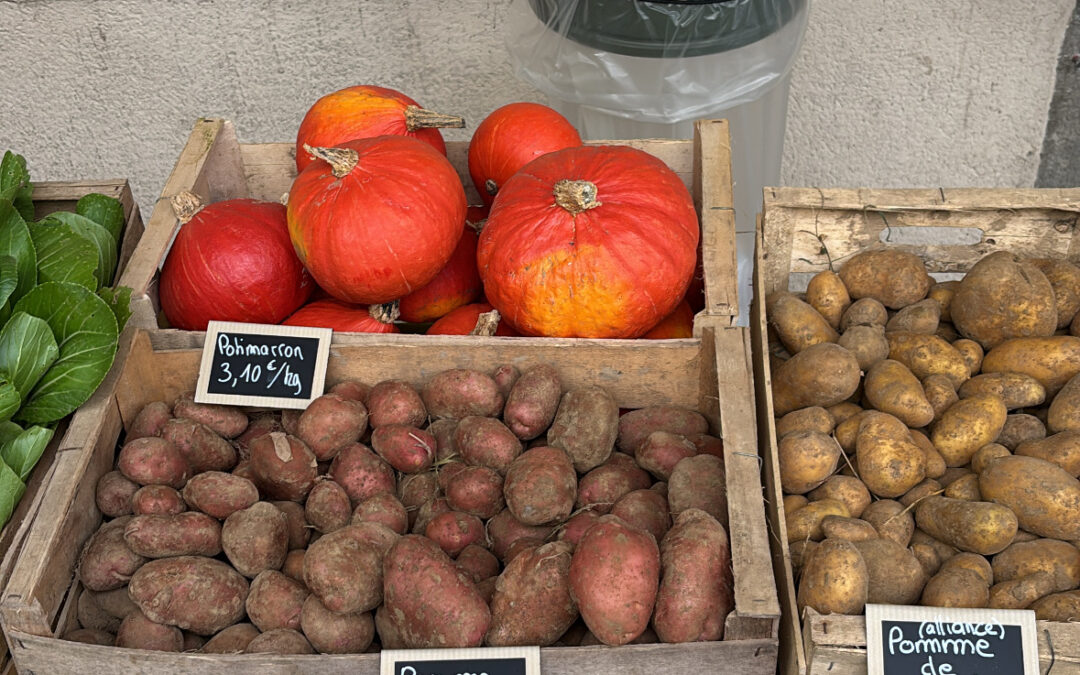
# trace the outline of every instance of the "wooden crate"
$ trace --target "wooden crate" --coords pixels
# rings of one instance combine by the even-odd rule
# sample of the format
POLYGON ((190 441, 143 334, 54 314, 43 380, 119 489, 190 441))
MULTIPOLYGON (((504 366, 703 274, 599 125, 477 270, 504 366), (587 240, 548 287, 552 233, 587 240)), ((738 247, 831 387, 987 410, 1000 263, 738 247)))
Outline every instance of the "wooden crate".
MULTIPOLYGON (((99 181, 59 182, 40 182, 33 185, 32 198, 35 210, 34 217, 39 219, 58 211, 74 211, 78 199, 90 193, 98 193, 118 199, 123 206, 125 222, 118 260, 117 277, 119 277, 135 249, 143 230, 141 217, 127 180, 116 179, 99 181)), ((67 429, 67 419, 59 423, 52 439, 28 478, 26 490, 10 519, 0 530, 0 589, 5 585, 23 544, 42 495, 42 486, 50 482, 57 450, 67 429)), ((6 646, 0 646, 0 672, 6 671, 9 662, 6 646)))
MULTIPOLYGON (((667 403, 699 408, 724 440, 736 611, 727 617, 724 641, 683 645, 640 645, 620 647, 545 648, 541 652, 543 673, 644 673, 664 670, 681 672, 737 669, 740 673, 775 673, 779 608, 771 568, 761 491, 748 329, 725 325, 723 316, 702 321, 699 338, 662 341, 575 340, 552 338, 530 346, 514 338, 378 335, 357 343, 337 335, 331 349, 327 384, 351 377, 373 382, 394 376, 418 385, 440 370, 457 367, 488 369, 499 363, 513 363, 521 369, 542 361, 555 365, 566 388, 597 382, 609 389, 622 408, 667 403)), ((62 672, 107 669, 111 672, 294 672, 298 671, 378 673, 378 655, 296 657, 184 655, 84 645, 55 638, 74 624, 73 607, 79 590, 73 582, 77 553, 102 520, 93 500, 96 479, 112 468, 121 433, 142 406, 151 400, 169 400, 195 386, 203 336, 195 332, 138 330, 122 346, 126 353, 103 387, 75 418, 58 453, 59 462, 0 605, 4 629, 20 672, 62 672)))
MULTIPOLYGON (((192 191, 206 203, 244 197, 276 201, 288 192, 296 175, 294 143, 239 144, 232 122, 220 119, 198 119, 164 187, 147 224, 147 231, 121 282, 146 296, 157 311, 157 275, 179 223, 169 201, 181 191, 192 191)), ((702 249, 705 274, 706 314, 725 316, 731 324, 738 313, 736 253, 728 124, 726 120, 702 120, 695 123, 695 138, 691 140, 652 140, 594 141, 589 144, 620 143, 642 149, 661 159, 681 177, 693 194, 702 229, 702 249)), ((469 178, 467 163, 468 142, 452 141, 446 143, 448 157, 461 177, 470 204, 482 203, 469 178)), ((152 318, 150 328, 157 325, 152 318)))
MULTIPOLYGON (((930 189, 878 190, 765 188, 763 213, 759 218, 751 325, 753 335, 755 380, 757 384, 759 433, 765 466, 765 488, 775 571, 782 610, 780 673, 844 675, 867 672, 864 616, 822 615, 809 608, 803 617, 798 616, 779 477, 764 302, 768 294, 780 290, 803 290, 811 275, 841 264, 854 253, 869 247, 899 248, 923 257, 932 276, 943 279, 959 277, 984 255, 1001 249, 1028 257, 1057 257, 1080 263, 1080 189, 930 189)), ((1053 675, 1080 672, 1080 625, 1038 621, 1041 673, 1053 675)))

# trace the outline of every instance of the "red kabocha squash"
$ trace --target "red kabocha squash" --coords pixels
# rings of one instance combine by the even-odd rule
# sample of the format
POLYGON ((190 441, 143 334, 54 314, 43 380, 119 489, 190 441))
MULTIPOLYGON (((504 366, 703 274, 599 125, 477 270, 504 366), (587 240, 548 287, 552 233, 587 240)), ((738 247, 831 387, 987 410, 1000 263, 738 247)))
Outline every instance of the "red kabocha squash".
POLYGON ((675 310, 641 337, 648 339, 670 339, 689 338, 693 337, 694 313, 689 303, 685 299, 676 306, 675 310))
POLYGON ((428 143, 445 156, 446 147, 439 128, 464 128, 464 118, 438 113, 423 109, 413 99, 393 89, 371 85, 360 85, 343 89, 323 96, 308 110, 299 127, 296 145, 296 160, 298 173, 311 163, 311 158, 303 151, 305 145, 316 147, 334 147, 351 140, 386 135, 401 135, 414 137, 428 143))
POLYGON ((430 283, 402 298, 399 303, 400 317, 405 322, 426 323, 436 320, 458 307, 474 302, 481 297, 482 287, 476 263, 476 252, 478 237, 474 224, 486 217, 486 208, 469 206, 462 235, 449 261, 430 283))
POLYGON ((499 188, 524 165, 541 155, 566 148, 580 146, 582 140, 576 128, 562 115, 550 107, 537 103, 517 102, 500 107, 488 115, 477 127, 470 140, 468 151, 468 165, 472 181, 485 203, 490 205, 499 188))
POLYGON ((460 307, 452 311, 432 324, 427 331, 426 335, 488 335, 512 337, 519 336, 518 332, 501 319, 497 312, 492 316, 493 307, 486 303, 476 303, 460 307))
POLYGON ((330 328, 337 332, 378 333, 399 333, 392 314, 372 314, 367 307, 347 303, 334 299, 324 299, 309 303, 298 310, 281 325, 330 328))
POLYGON ((479 239, 478 264, 487 300, 523 335, 601 338, 631 338, 643 335, 671 312, 682 299, 693 274, 699 237, 698 221, 689 192, 677 175, 655 156, 626 146, 583 146, 545 154, 522 168, 499 191, 479 239))
POLYGON ((184 192, 173 199, 173 206, 182 224, 167 255, 160 275, 159 300, 170 326, 187 330, 205 330, 210 320, 276 324, 291 314, 308 299, 315 286, 292 247, 286 222, 285 207, 278 203, 243 199, 221 201, 202 207, 195 194, 184 192))
POLYGON ((350 303, 368 305, 394 301, 428 284, 449 261, 460 238, 466 211, 466 200, 461 180, 449 160, 426 143, 404 136, 382 136, 348 142, 337 148, 310 148, 306 150, 320 158, 297 176, 289 193, 287 209, 289 230, 296 252, 319 286, 336 298, 350 303))

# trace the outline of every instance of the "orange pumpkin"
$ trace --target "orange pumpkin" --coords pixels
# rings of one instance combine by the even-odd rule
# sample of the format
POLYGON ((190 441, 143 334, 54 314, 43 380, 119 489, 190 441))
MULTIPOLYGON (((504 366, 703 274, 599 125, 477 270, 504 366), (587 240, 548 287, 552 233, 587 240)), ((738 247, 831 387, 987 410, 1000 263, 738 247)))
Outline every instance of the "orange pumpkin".
POLYGON ((694 312, 686 299, 679 303, 674 311, 641 337, 648 339, 670 339, 689 338, 693 337, 694 312))
POLYGON ((456 308, 474 302, 480 297, 482 288, 476 264, 476 252, 478 237, 474 224, 486 217, 486 207, 469 206, 467 218, 461 238, 449 261, 430 283, 399 300, 400 317, 404 322, 425 323, 436 320, 456 308))
POLYGON ((437 113, 421 108, 413 99, 393 89, 371 85, 360 85, 343 89, 323 96, 308 110, 299 127, 296 145, 297 172, 303 171, 312 160, 304 150, 305 145, 313 147, 334 147, 351 140, 390 134, 409 136, 425 141, 445 156, 447 148, 438 127, 464 128, 464 121, 461 117, 437 113))
POLYGON ((308 152, 322 158, 297 175, 289 194, 287 210, 289 233, 297 254, 319 286, 336 298, 351 303, 369 305, 396 300, 429 283, 448 262, 462 234, 466 211, 466 198, 460 178, 448 160, 426 143, 404 136, 382 136, 348 142, 337 148, 308 148, 308 152))
POLYGON ((674 310, 683 297, 694 270, 700 229, 690 193, 677 175, 658 158, 628 146, 583 146, 549 153, 532 161, 506 182, 498 192, 480 238, 477 260, 487 299, 518 330, 525 335, 602 338, 628 338, 641 336, 674 310))
POLYGON ((338 332, 381 333, 399 333, 391 315, 372 315, 367 307, 345 303, 335 299, 324 299, 308 303, 283 322, 282 325, 330 328, 338 332))
MULTIPOLYGON (((478 325, 481 315, 491 312, 494 308, 488 303, 475 303, 459 307, 432 324, 426 332, 427 335, 472 335, 476 329, 483 331, 491 326, 478 325)), ((517 336, 521 335, 504 321, 499 320, 492 335, 499 336, 517 336)))

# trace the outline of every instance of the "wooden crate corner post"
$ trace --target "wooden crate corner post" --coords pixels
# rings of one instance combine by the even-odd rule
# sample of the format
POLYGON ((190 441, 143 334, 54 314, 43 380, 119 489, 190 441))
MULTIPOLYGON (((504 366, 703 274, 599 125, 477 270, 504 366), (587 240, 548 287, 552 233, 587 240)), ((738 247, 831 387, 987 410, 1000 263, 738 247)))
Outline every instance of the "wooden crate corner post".
POLYGON ((729 323, 733 324, 739 312, 737 262, 731 169, 730 134, 727 119, 697 120, 694 125, 693 158, 695 178, 693 196, 701 224, 701 249, 705 283, 705 314, 729 317, 729 323))

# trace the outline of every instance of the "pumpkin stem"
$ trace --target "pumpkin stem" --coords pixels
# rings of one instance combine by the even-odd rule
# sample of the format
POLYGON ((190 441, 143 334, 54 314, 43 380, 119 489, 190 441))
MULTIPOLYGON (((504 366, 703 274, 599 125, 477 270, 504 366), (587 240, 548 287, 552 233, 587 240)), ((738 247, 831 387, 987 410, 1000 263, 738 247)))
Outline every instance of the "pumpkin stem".
POLYGON ((375 320, 385 324, 391 324, 400 317, 400 308, 399 310, 400 301, 396 300, 392 302, 373 305, 369 307, 369 315, 375 320))
POLYGON ((475 232, 477 235, 481 234, 483 229, 486 224, 486 217, 477 221, 466 220, 465 225, 475 232))
POLYGON ((555 197, 556 204, 568 211, 572 216, 585 211, 600 206, 601 202, 597 200, 597 188, 595 184, 589 181, 564 179, 557 182, 554 186, 553 193, 555 197))
POLYGON ((464 117, 444 114, 424 109, 414 105, 408 105, 405 111, 406 127, 409 132, 425 128, 465 128, 465 122, 464 117))
POLYGON ((200 197, 192 192, 185 190, 173 196, 170 201, 173 210, 181 224, 185 224, 191 220, 198 211, 202 209, 203 203, 200 197))
POLYGON ((486 337, 493 336, 497 330, 500 319, 499 311, 494 309, 488 312, 482 313, 478 316, 477 322, 474 329, 468 334, 474 336, 484 336, 486 337))
POLYGON ((484 186, 485 190, 489 195, 493 197, 497 194, 498 190, 498 186, 494 180, 489 178, 485 181, 484 186))
POLYGON ((304 144, 304 149, 312 158, 321 159, 331 165, 333 175, 338 178, 342 178, 351 172, 359 162, 359 155, 357 151, 347 148, 332 148, 314 147, 304 144))

